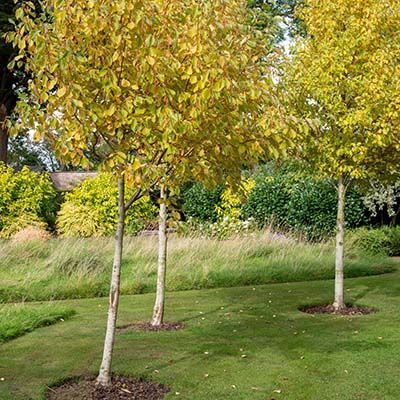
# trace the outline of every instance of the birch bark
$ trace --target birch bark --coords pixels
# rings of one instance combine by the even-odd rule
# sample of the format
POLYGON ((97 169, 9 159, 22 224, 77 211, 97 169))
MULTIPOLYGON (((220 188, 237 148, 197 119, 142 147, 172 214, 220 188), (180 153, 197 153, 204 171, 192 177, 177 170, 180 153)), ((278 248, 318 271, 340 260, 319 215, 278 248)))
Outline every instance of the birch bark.
POLYGON ((156 299, 153 311, 153 315, 151 323, 154 326, 158 326, 163 323, 165 302, 165 291, 166 271, 167 249, 167 204, 166 206, 167 195, 165 185, 161 186, 159 216, 159 248, 158 261, 157 284, 157 288, 156 299))
POLYGON ((107 386, 111 384, 111 371, 113 350, 115 337, 116 325, 119 301, 121 267, 124 231, 125 227, 125 218, 124 197, 125 185, 124 178, 120 177, 118 180, 118 222, 115 240, 115 248, 111 282, 109 300, 109 305, 107 325, 102 361, 97 379, 97 383, 103 386, 107 386))
POLYGON ((336 233, 335 267, 335 296, 333 305, 335 310, 337 311, 345 307, 344 300, 344 221, 345 199, 346 188, 344 182, 343 176, 340 176, 338 184, 338 208, 337 212, 336 233))

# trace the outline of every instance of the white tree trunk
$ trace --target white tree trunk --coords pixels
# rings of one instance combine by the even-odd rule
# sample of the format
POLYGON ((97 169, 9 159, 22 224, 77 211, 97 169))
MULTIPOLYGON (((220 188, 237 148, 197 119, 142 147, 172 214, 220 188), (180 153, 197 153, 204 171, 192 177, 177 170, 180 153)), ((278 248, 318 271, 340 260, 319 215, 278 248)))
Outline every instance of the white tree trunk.
POLYGON ((111 368, 117 317, 119 300, 120 286, 120 278, 122 254, 123 242, 125 223, 124 194, 124 189, 125 185, 123 176, 118 179, 118 222, 115 240, 115 247, 114 258, 111 281, 109 300, 109 305, 107 327, 104 345, 103 356, 99 374, 97 378, 97 383, 104 386, 107 386, 111 384, 111 368))
POLYGON ((162 325, 164 316, 165 294, 166 269, 167 251, 167 207, 166 203, 167 195, 165 186, 161 186, 159 216, 159 245, 157 281, 157 288, 156 299, 153 311, 153 315, 151 323, 154 326, 162 325))
POLYGON ((345 308, 344 299, 344 221, 345 199, 346 188, 344 182, 343 176, 340 176, 338 184, 338 208, 337 212, 336 235, 336 244, 335 267, 335 298, 333 304, 335 311, 345 308))

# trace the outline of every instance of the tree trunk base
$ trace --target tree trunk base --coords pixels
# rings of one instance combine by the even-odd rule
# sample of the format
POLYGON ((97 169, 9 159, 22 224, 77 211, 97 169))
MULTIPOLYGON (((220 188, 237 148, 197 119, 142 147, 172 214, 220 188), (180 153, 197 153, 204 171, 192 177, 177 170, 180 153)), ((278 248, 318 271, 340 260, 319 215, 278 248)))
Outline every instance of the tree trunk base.
POLYGON ((103 387, 107 387, 111 386, 112 382, 111 379, 112 378, 102 377, 99 375, 96 379, 96 385, 102 386, 103 387))
POLYGON ((335 312, 339 312, 345 309, 346 309, 346 305, 344 304, 339 304, 335 302, 332 305, 332 306, 335 311, 335 312))
POLYGON ((73 379, 65 381, 60 385, 51 387, 46 394, 46 400, 60 400, 83 399, 102 400, 106 399, 121 400, 125 400, 128 398, 137 398, 137 394, 140 394, 140 398, 144 400, 162 400, 170 390, 167 386, 158 383, 120 376, 113 376, 112 384, 105 386, 99 385, 96 379, 92 377, 83 377, 79 380, 73 379))
POLYGON ((299 308, 299 310, 305 313, 310 314, 322 314, 343 315, 352 316, 367 315, 376 312, 376 310, 372 308, 353 306, 345 306, 341 308, 335 309, 333 305, 329 304, 330 305, 319 305, 303 307, 299 308))
POLYGON ((175 331, 179 330, 184 329, 185 325, 183 322, 179 322, 163 323, 159 325, 153 325, 150 323, 142 322, 144 323, 139 323, 131 324, 118 328, 118 332, 143 331, 147 332, 170 331, 175 331))

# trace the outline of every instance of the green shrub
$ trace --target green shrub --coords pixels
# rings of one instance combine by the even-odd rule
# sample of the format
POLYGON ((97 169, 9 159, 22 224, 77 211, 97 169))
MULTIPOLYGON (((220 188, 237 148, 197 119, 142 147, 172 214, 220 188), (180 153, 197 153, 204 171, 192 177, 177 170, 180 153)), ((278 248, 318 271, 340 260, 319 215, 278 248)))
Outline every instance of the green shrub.
MULTIPOLYGON (((242 207, 242 218, 254 218, 258 226, 262 227, 268 223, 290 230, 302 233, 308 240, 319 240, 335 232, 337 205, 337 192, 332 182, 328 180, 316 179, 298 165, 289 163, 280 167, 271 163, 259 169, 253 177, 256 183, 249 195, 247 203, 242 207)), ((369 217, 361 196, 355 187, 349 187, 346 198, 346 215, 345 222, 347 228, 353 228, 369 223, 369 217)))
MULTIPOLYGON (((327 180, 318 180, 309 178, 297 183, 293 186, 287 210, 285 221, 288 226, 303 233, 306 238, 310 240, 319 240, 334 233, 335 232, 337 208, 337 191, 331 181, 327 180)), ((350 187, 346 194, 345 225, 348 228, 352 228, 367 224, 369 220, 366 209, 363 203, 361 196, 355 187, 350 187)))
POLYGON ((57 207, 57 194, 48 175, 44 173, 39 174, 31 171, 25 166, 20 172, 15 172, 11 167, 7 167, 0 163, 0 236, 10 236, 10 231, 14 232, 20 225, 21 229, 27 227, 26 222, 30 220, 36 223, 50 225, 54 224, 57 207))
POLYGON ((266 172, 265 174, 259 173, 254 177, 256 184, 249 194, 248 199, 242 208, 242 217, 247 219, 253 217, 257 224, 261 228, 268 223, 272 221, 277 225, 281 225, 285 223, 286 216, 288 211, 288 204, 290 200, 290 192, 291 182, 284 179, 284 176, 279 174, 274 176, 266 172))
MULTIPOLYGON (((114 233, 117 222, 118 214, 118 191, 116 183, 110 174, 101 173, 95 179, 87 179, 70 192, 66 194, 65 199, 58 214, 57 223, 57 228, 60 234, 67 237, 78 236, 84 237, 108 235, 114 233)), ((143 228, 149 220, 154 220, 157 209, 151 202, 147 195, 132 205, 127 214, 126 219, 126 231, 130 234, 135 234, 143 228)), ((135 191, 135 188, 127 184, 126 193, 127 200, 135 191)))
POLYGON ((113 226, 109 227, 107 221, 102 221, 101 213, 97 209, 85 204, 77 204, 68 200, 62 206, 58 214, 57 223, 59 232, 65 237, 82 237, 101 236, 106 234, 113 226))
POLYGON ((39 217, 33 214, 24 214, 24 215, 13 217, 4 218, 4 226, 0 233, 0 237, 8 239, 24 229, 30 227, 36 228, 37 230, 44 231, 48 228, 47 224, 41 221, 39 217))
POLYGON ((354 242, 355 246, 370 255, 377 255, 400 256, 400 227, 384 227, 376 229, 371 229, 363 227, 350 232, 349 239, 354 242))
POLYGON ((183 193, 183 205, 182 207, 186 217, 191 217, 201 222, 215 222, 218 218, 217 208, 221 203, 222 188, 220 187, 213 190, 205 188, 201 183, 196 183, 183 193))

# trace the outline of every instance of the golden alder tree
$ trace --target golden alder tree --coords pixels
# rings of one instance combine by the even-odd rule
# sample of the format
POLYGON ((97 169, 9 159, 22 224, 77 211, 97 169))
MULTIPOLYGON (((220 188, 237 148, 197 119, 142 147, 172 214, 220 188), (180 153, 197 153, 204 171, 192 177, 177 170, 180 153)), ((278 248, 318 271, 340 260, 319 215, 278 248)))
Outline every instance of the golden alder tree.
POLYGON ((340 0, 333 2, 318 0, 307 0, 299 12, 307 33, 306 37, 297 39, 286 64, 281 84, 281 99, 286 109, 291 128, 297 131, 297 149, 301 157, 314 167, 321 174, 337 181, 338 198, 335 289, 334 309, 338 310, 345 307, 343 292, 345 203, 346 188, 350 181, 376 177, 380 179, 390 179, 399 172, 400 128, 400 7, 397 0, 367 0, 360 2, 349 0, 340 0))
POLYGON ((27 2, 17 11, 15 31, 7 36, 19 50, 13 63, 24 65, 31 78, 27 92, 22 94, 16 110, 20 118, 12 130, 31 129, 37 138, 47 137, 62 161, 86 168, 94 157, 99 160, 101 169, 113 172, 118 179, 119 195, 119 214, 112 274, 107 329, 98 383, 104 385, 111 384, 111 367, 118 306, 125 212, 138 199, 151 189, 162 185, 173 189, 189 176, 199 180, 218 181, 227 174, 233 179, 240 174, 240 163, 258 160, 267 149, 275 153, 287 145, 287 139, 271 134, 269 113, 274 106, 270 98, 271 74, 271 55, 263 34, 251 28, 251 16, 243 0, 99 0, 43 0, 43 14, 35 16, 33 4, 27 2), (124 191, 126 179, 135 182, 138 188, 132 198, 126 198, 124 191))

